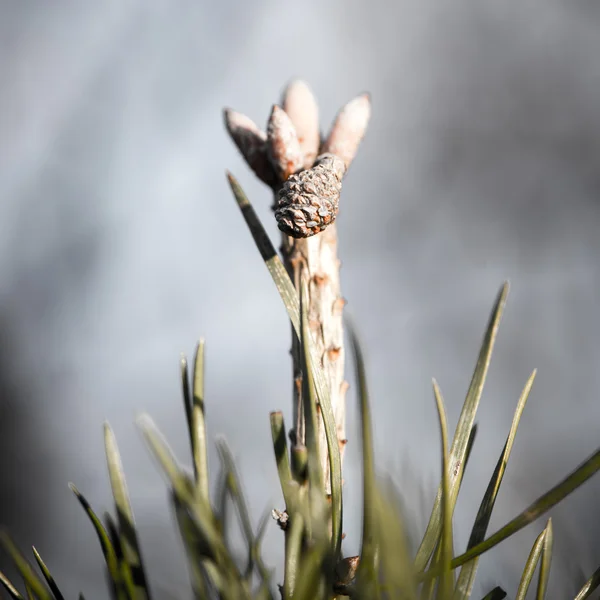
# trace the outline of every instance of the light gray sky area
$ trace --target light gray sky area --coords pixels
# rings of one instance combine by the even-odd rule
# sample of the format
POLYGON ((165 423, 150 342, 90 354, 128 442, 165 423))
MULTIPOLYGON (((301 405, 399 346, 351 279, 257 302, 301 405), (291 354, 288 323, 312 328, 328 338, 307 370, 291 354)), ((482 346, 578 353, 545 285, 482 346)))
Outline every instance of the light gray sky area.
MULTIPOLYGON (((83 2, 1 2, 0 15, 0 517, 25 551, 34 543, 70 598, 83 589, 88 600, 106 599, 101 551, 85 515, 66 485, 72 480, 100 512, 112 508, 102 446, 102 422, 109 420, 119 441, 145 556, 159 598, 190 598, 187 573, 163 481, 133 422, 137 413, 150 412, 180 458, 189 460, 178 378, 179 352, 191 354, 200 335, 207 339, 207 405, 210 437, 225 434, 237 458, 256 522, 266 506, 282 507, 269 433, 268 411, 282 409, 291 422, 290 332, 284 309, 229 191, 224 170, 230 169, 247 191, 274 240, 278 237, 267 188, 255 180, 224 131, 221 108, 229 105, 263 125, 287 81, 305 78, 319 99, 324 129, 341 105, 364 90, 372 93, 373 114, 368 133, 344 183, 338 218, 343 292, 364 344, 373 405, 379 466, 393 473, 418 524, 427 518, 440 469, 438 427, 430 379, 435 376, 444 392, 451 428, 455 426, 494 297, 505 278, 513 284, 478 419, 480 429, 455 516, 458 550, 464 549, 479 504, 507 434, 520 391, 534 367, 539 369, 489 530, 494 531, 587 458, 599 446, 600 282, 600 5, 590 0, 456 0, 284 2, 118 0, 83 2)), ((553 512, 556 550, 550 598, 567 598, 600 563, 599 479, 593 480, 553 512)), ((544 518, 482 559, 476 588, 480 594, 501 582, 513 598, 531 544, 546 522, 544 518)), ((360 541, 360 476, 355 395, 349 394, 346 465, 346 553, 356 552, 360 541)), ((281 564, 282 538, 274 523, 267 534, 265 556, 270 565, 281 564)))

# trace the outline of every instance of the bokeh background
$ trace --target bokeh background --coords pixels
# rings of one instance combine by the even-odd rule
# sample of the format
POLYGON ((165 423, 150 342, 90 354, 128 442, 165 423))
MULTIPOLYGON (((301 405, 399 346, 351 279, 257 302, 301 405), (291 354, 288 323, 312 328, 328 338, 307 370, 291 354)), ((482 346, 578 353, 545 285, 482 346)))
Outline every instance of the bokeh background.
MULTIPOLYGON (((591 454, 599 442, 600 156, 600 6, 591 0, 328 1, 316 2, 167 0, 4 2, 0 6, 0 518, 24 549, 35 543, 69 597, 82 589, 90 600, 106 598, 100 549, 88 521, 66 485, 73 480, 98 511, 112 508, 102 446, 102 422, 109 420, 119 441, 147 563, 159 598, 190 598, 186 571, 162 479, 134 425, 136 414, 150 412, 182 459, 188 460, 177 367, 180 351, 192 355, 197 337, 207 338, 207 395, 210 435, 225 434, 236 454, 255 519, 266 506, 281 506, 269 436, 268 411, 282 408, 290 416, 289 330, 285 312, 226 185, 225 168, 237 176, 277 240, 267 188, 256 182, 224 132, 221 110, 229 105, 262 124, 290 78, 305 78, 319 98, 324 129, 342 104, 364 90, 372 92, 373 116, 367 136, 345 182, 339 221, 343 290, 365 345, 374 410, 379 465, 395 477, 418 527, 427 518, 439 471, 439 441, 430 377, 438 379, 455 425, 495 294, 507 277, 513 285, 478 419, 480 429, 454 521, 462 549, 506 436, 519 393, 534 366, 540 370, 522 422, 490 531, 518 513, 591 454)), ((571 597, 600 562, 598 506, 599 481, 593 480, 553 512, 556 549, 550 598, 571 597)), ((541 520, 482 558, 477 587, 481 593, 502 582, 512 598, 530 547, 546 520, 541 520)), ((346 458, 346 552, 356 551, 360 541, 360 492, 354 395, 348 396, 349 442, 346 458)), ((281 562, 281 535, 272 525, 264 551, 270 564, 281 562)), ((0 569, 11 571, 3 554, 0 569)))

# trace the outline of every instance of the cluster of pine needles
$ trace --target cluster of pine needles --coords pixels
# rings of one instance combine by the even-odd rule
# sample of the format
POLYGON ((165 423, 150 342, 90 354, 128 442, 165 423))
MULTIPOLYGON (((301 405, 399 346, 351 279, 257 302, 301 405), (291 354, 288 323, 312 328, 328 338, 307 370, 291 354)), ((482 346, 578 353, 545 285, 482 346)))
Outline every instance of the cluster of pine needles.
MULTIPOLYGON (((140 418, 138 424, 148 445, 169 482, 172 505, 187 557, 193 595, 196 599, 217 598, 224 600, 311 600, 349 597, 353 599, 459 600, 470 599, 480 556, 546 513, 600 469, 600 450, 499 530, 488 536, 488 525, 512 449, 519 422, 535 378, 535 370, 526 383, 515 410, 513 421, 475 520, 465 553, 454 555, 452 517, 476 431, 475 419, 509 287, 503 284, 493 308, 453 439, 449 439, 443 398, 437 383, 432 384, 441 434, 442 477, 425 533, 414 557, 409 549, 404 523, 395 496, 376 476, 367 383, 361 350, 352 326, 348 326, 354 359, 361 430, 363 485, 363 522, 360 555, 346 558, 342 553, 342 481, 340 456, 329 394, 314 350, 306 318, 306 288, 297 292, 265 230, 237 181, 229 174, 231 188, 255 242, 278 289, 302 349, 306 445, 289 450, 282 412, 270 413, 273 450, 286 510, 265 514, 254 529, 230 450, 222 438, 217 443, 222 468, 212 499, 209 487, 204 391, 204 342, 199 343, 190 379, 187 361, 182 359, 181 376, 194 473, 181 466, 148 415, 140 418), (284 580, 280 586, 273 581, 273 572, 261 558, 261 541, 272 516, 284 533, 284 580), (246 561, 240 561, 227 538, 226 504, 234 503, 246 544, 246 561), (317 439, 317 403, 320 407, 327 435, 331 494, 327 494, 321 472, 317 439)), ((116 517, 106 514, 102 520, 75 486, 71 487, 95 530, 104 557, 111 596, 117 600, 149 600, 153 596, 145 570, 117 444, 111 428, 105 424, 104 439, 116 517)), ((64 600, 60 588, 36 549, 32 549, 41 576, 4 532, 1 541, 24 580, 24 596, 1 572, 0 580, 11 599, 64 600)), ((526 561, 515 597, 522 600, 534 584, 538 600, 547 594, 553 544, 552 522, 550 518, 537 538, 526 561)), ((586 599, 600 586, 600 569, 593 574, 575 598, 586 599)), ((484 598, 498 600, 508 595, 502 587, 494 587, 484 598)))

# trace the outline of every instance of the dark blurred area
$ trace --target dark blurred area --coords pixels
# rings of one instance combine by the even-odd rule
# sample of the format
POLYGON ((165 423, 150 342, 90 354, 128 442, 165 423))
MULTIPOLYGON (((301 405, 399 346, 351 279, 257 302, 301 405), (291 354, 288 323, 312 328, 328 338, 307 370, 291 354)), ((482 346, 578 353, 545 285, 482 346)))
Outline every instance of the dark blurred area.
MULTIPOLYGON (((106 599, 100 547, 66 482, 73 481, 99 512, 112 508, 102 446, 102 422, 110 421, 119 442, 146 559, 159 597, 191 598, 183 557, 161 477, 133 424, 137 413, 149 412, 183 461, 189 461, 178 381, 179 352, 191 355, 199 335, 207 339, 207 400, 210 436, 223 432, 236 452, 254 516, 280 502, 268 426, 268 411, 281 408, 291 418, 289 332, 285 312, 227 188, 225 168, 237 176, 275 240, 278 236, 267 190, 253 179, 223 129, 221 110, 229 105, 262 125, 290 78, 305 78, 319 99, 324 129, 342 104, 366 89, 373 95, 373 116, 367 136, 344 184, 339 219, 342 288, 364 344, 375 417, 378 460, 396 479, 408 511, 420 524, 427 519, 439 472, 439 439, 430 378, 436 376, 447 403, 451 428, 455 426, 495 294, 507 277, 513 285, 478 418, 479 431, 454 520, 460 550, 466 545, 477 509, 505 440, 520 391, 534 367, 539 369, 490 527, 492 533, 581 463, 599 446, 600 320, 596 311, 600 292, 600 63, 600 6, 590 1, 403 0, 399 2, 223 2, 140 0, 77 3, 61 1, 0 4, 0 447, 0 519, 25 551, 35 544, 67 595, 106 599)), ((593 480, 553 511, 555 550, 550 598, 572 597, 600 562, 598 506, 599 481, 593 480)), ((500 584, 513 596, 530 548, 546 521, 542 519, 482 558, 475 593, 500 584)), ((346 466, 346 553, 354 552, 360 544, 360 476, 354 395, 349 395, 346 466)), ((283 540, 272 526, 265 545, 266 562, 279 565, 283 540)), ((0 569, 13 574, 3 553, 0 569)))

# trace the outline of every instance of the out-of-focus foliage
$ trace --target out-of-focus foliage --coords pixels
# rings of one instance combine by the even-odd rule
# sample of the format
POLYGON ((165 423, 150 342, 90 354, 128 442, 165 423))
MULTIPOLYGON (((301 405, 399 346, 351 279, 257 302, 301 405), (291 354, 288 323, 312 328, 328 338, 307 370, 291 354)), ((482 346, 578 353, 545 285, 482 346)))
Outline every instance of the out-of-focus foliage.
MULTIPOLYGON (((452 517, 474 440, 475 420, 509 286, 504 283, 495 302, 457 427, 449 445, 443 397, 435 380, 433 388, 441 430, 442 479, 426 531, 415 556, 411 556, 396 490, 382 484, 376 474, 367 383, 362 352, 353 328, 349 329, 355 365, 362 436, 363 484, 363 529, 360 555, 344 558, 342 551, 342 520, 341 469, 332 411, 300 299, 259 219, 238 183, 229 175, 234 195, 283 301, 304 352, 302 380, 306 390, 306 447, 287 448, 285 421, 279 411, 270 415, 274 451, 285 508, 271 513, 285 536, 284 581, 276 591, 270 568, 261 560, 261 540, 270 517, 267 513, 254 528, 230 450, 224 440, 218 440, 221 469, 219 485, 212 495, 209 488, 204 388, 204 343, 199 343, 191 383, 185 358, 181 366, 185 414, 188 422, 193 470, 182 467, 149 417, 144 414, 138 423, 147 443, 168 481, 173 508, 188 558, 191 585, 195 598, 314 600, 347 596, 357 599, 421 599, 460 600, 470 598, 479 556, 543 515, 600 469, 600 450, 498 531, 487 537, 487 529, 520 420, 535 377, 535 371, 524 386, 507 439, 480 506, 465 553, 454 555, 452 517), (321 474, 315 433, 318 405, 326 425, 332 494, 326 496, 321 474), (226 503, 234 504, 246 542, 246 559, 241 563, 227 538, 226 503)), ((104 425, 106 457, 117 516, 98 517, 82 494, 71 486, 91 522, 104 555, 112 596, 117 600, 143 600, 152 598, 117 445, 109 424, 104 425)), ((62 600, 63 595, 37 550, 32 549, 41 572, 39 576, 6 532, 0 539, 24 579, 25 596, 1 573, 0 580, 11 599, 62 600)), ((552 552, 553 533, 551 519, 539 535, 526 561, 516 597, 524 599, 538 570, 537 599, 546 595, 552 552)), ((578 594, 575 600, 587 599, 600 584, 596 571, 578 594)), ((506 591, 496 586, 485 598, 506 598, 506 591)))

